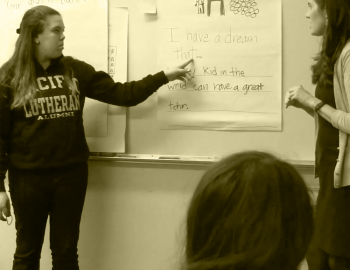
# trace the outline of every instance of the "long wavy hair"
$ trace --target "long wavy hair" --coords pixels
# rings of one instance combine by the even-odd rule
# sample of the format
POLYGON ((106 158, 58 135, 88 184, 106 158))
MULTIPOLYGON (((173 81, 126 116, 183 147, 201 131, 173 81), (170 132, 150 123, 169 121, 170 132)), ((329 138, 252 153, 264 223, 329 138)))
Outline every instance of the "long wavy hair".
MULTIPOLYGON (((31 99, 35 98, 37 91, 37 86, 35 64, 35 49, 34 40, 45 28, 47 16, 55 15, 59 15, 61 16, 59 12, 47 6, 36 6, 25 12, 20 25, 20 33, 15 45, 15 50, 11 58, 4 64, 0 67, 0 84, 5 85, 11 88, 13 92, 13 101, 11 105, 11 108, 19 107, 24 105, 31 99)), ((78 89, 73 80, 73 73, 72 69, 65 65, 63 60, 61 62, 64 69, 64 77, 67 84, 74 94, 78 93, 78 89)))
POLYGON ((325 33, 322 39, 322 43, 320 51, 314 58, 315 62, 311 67, 312 73, 312 81, 314 84, 329 85, 333 85, 334 66, 336 61, 339 57, 343 48, 349 40, 350 36, 350 0, 315 0, 316 3, 321 10, 326 10, 328 22, 325 33))
POLYGON ((181 270, 247 270, 296 270, 306 254, 313 232, 313 210, 312 201, 307 188, 301 176, 291 165, 267 153, 252 151, 234 154, 219 162, 207 171, 197 186, 190 203, 187 215, 186 232, 181 270))

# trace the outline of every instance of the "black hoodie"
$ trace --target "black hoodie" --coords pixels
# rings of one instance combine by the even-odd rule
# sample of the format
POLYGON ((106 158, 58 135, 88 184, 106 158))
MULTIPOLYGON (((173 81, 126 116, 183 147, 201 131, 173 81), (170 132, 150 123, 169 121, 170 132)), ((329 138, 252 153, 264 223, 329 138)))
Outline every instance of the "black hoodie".
POLYGON ((148 76, 139 81, 135 81, 124 83, 115 83, 107 73, 95 70, 92 66, 84 62, 68 57, 53 59, 50 66, 45 71, 38 62, 35 63, 38 89, 36 97, 23 106, 10 109, 14 97, 10 86, 0 85, 0 134, 1 138, 0 147, 0 191, 4 191, 4 179, 8 168, 23 170, 44 170, 52 168, 62 168, 73 165, 86 162, 89 156, 89 152, 84 132, 82 113, 86 96, 87 97, 110 104, 122 106, 134 106, 144 101, 162 85, 168 83, 168 79, 163 72, 148 76), (72 95, 63 77, 66 66, 73 70, 75 81, 79 91, 79 95, 72 95))

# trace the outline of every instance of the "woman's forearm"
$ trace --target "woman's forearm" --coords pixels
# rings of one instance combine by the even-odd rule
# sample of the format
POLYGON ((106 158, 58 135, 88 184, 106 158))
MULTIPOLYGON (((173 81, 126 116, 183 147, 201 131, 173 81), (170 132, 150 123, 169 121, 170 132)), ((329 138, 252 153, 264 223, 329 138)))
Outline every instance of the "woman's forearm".
POLYGON ((336 110, 332 107, 329 105, 326 104, 324 105, 318 110, 318 114, 329 122, 331 123, 331 120, 332 116, 336 110))

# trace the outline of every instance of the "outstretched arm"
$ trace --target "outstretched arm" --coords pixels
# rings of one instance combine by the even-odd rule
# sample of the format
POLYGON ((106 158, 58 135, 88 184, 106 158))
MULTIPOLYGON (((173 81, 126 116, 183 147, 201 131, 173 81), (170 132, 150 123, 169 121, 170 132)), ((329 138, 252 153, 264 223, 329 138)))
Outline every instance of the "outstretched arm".
POLYGON ((144 101, 145 100, 162 86, 170 81, 177 80, 186 81, 191 80, 190 70, 185 68, 185 67, 194 60, 190 59, 179 66, 165 70, 167 71, 161 71, 154 75, 149 75, 142 79, 137 81, 132 81, 124 83, 116 82, 105 72, 96 72, 92 66, 84 64, 85 73, 79 75, 90 78, 85 85, 86 93, 87 97, 111 104, 121 106, 134 106, 144 101))

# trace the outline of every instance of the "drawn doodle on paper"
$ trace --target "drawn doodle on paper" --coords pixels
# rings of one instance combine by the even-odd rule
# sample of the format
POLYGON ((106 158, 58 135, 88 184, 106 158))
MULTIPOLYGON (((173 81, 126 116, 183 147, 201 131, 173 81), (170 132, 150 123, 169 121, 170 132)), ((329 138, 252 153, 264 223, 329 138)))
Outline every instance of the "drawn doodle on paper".
POLYGON ((258 4, 254 1, 256 0, 230 0, 230 10, 235 14, 241 13, 241 15, 245 15, 247 17, 255 18, 259 12, 259 9, 255 8, 254 7, 258 4))
POLYGON ((220 1, 220 13, 221 15, 225 15, 225 13, 224 0, 207 0, 207 15, 210 16, 211 12, 211 3, 215 1, 220 1))
MULTIPOLYGON (((220 13, 221 15, 225 15, 225 9, 224 0, 207 0, 207 15, 210 16, 211 14, 211 6, 212 2, 216 1, 220 1, 220 13)), ((198 9, 198 14, 205 14, 205 1, 203 0, 196 0, 196 4, 195 5, 198 9)))
MULTIPOLYGON (((256 0, 230 0, 230 10, 235 14, 241 13, 239 14, 244 15, 247 17, 254 18, 259 14, 259 9, 255 7, 257 6, 256 0)), ((210 16, 211 14, 211 10, 212 2, 219 1, 220 3, 220 13, 221 15, 225 15, 225 5, 224 0, 207 0, 207 15, 210 16)), ((198 10, 198 14, 205 14, 205 0, 196 0, 195 6, 196 6, 198 10)))
POLYGON ((199 7, 198 8, 198 14, 203 14, 205 13, 204 8, 204 0, 196 0, 196 2, 195 6, 199 7))

